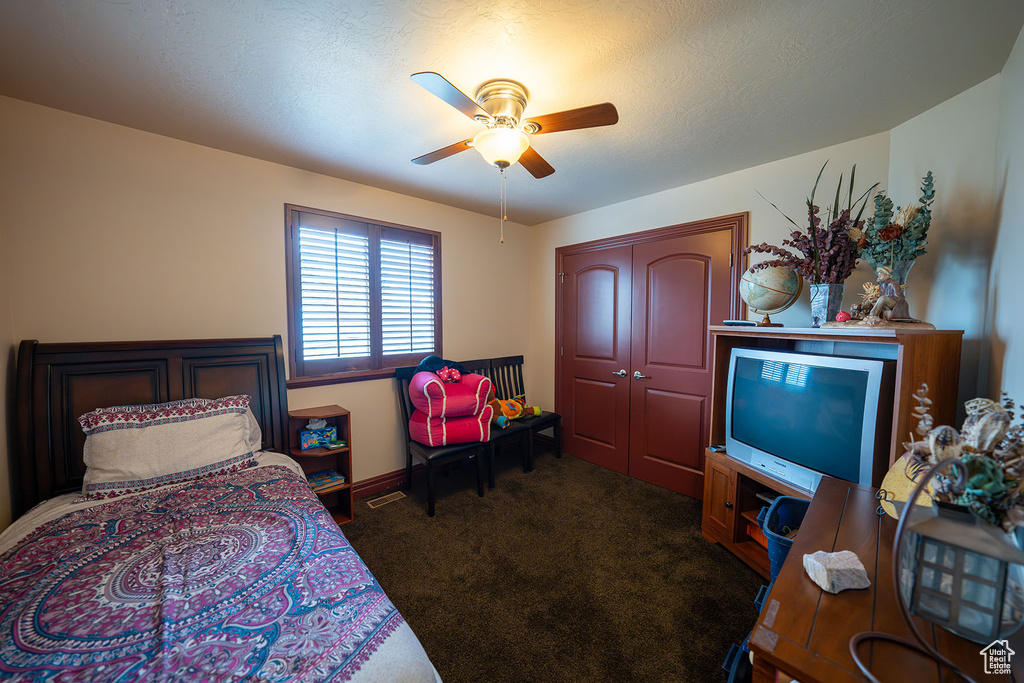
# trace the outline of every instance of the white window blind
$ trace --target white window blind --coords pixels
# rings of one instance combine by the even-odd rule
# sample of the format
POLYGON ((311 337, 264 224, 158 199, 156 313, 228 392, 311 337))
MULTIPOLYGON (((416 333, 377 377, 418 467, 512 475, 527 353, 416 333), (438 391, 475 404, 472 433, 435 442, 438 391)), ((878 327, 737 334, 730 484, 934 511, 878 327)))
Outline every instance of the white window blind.
POLYGON ((369 240, 365 236, 345 234, 338 231, 300 227, 299 234, 301 301, 301 328, 303 359, 308 360, 366 357, 370 355, 370 287, 369 240))
POLYGON ((434 253, 431 245, 382 238, 380 244, 382 343, 382 352, 385 356, 418 352, 430 353, 434 348, 434 253))
POLYGON ((352 216, 286 204, 286 227, 290 366, 293 380, 312 384, 359 379, 386 376, 386 368, 417 364, 426 355, 441 353, 440 303, 440 233, 394 225, 384 225, 352 216))

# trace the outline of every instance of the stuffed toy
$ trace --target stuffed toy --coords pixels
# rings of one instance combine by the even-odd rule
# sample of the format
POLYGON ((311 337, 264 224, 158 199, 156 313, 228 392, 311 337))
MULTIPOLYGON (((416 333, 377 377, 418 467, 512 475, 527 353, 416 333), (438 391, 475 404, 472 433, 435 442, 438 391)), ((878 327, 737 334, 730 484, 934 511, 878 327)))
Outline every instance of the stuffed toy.
POLYGON ((443 382, 450 383, 457 383, 461 381, 461 372, 455 368, 446 366, 438 370, 436 374, 443 382))
POLYGON ((489 405, 493 410, 492 422, 503 429, 507 428, 513 420, 535 415, 540 415, 542 411, 539 407, 526 405, 525 395, 516 396, 511 399, 496 399, 494 390, 492 386, 487 396, 489 405))
POLYGON ((488 396, 493 394, 493 387, 491 381, 483 375, 471 373, 461 374, 459 382, 444 382, 435 372, 418 372, 411 378, 409 386, 409 395, 414 407, 425 414, 429 418, 448 418, 478 415, 486 405, 488 396))

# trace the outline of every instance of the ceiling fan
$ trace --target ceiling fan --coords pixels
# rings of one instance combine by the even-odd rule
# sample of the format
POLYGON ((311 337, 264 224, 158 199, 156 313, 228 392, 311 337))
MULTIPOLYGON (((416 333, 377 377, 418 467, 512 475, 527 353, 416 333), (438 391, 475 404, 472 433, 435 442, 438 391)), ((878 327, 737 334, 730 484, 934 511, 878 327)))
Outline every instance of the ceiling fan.
POLYGON ((518 161, 536 178, 542 178, 554 173, 554 168, 533 149, 529 136, 549 133, 617 124, 618 115, 614 104, 605 103, 524 119, 523 114, 528 102, 529 94, 525 86, 516 81, 508 79, 491 79, 477 87, 475 102, 439 74, 434 72, 420 72, 412 75, 412 80, 465 115, 488 127, 473 138, 460 141, 413 159, 413 163, 427 165, 471 148, 477 149, 487 162, 503 170, 518 161))

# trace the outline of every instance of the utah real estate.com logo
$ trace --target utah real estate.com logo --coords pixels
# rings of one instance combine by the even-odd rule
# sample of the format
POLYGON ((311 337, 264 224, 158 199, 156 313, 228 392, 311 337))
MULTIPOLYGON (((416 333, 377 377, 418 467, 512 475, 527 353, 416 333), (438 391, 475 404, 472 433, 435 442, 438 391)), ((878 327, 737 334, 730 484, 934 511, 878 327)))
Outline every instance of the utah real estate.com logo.
POLYGON ((984 659, 984 674, 1011 674, 1010 658, 1016 653, 1010 649, 1008 640, 997 640, 992 643, 981 650, 980 653, 984 659))

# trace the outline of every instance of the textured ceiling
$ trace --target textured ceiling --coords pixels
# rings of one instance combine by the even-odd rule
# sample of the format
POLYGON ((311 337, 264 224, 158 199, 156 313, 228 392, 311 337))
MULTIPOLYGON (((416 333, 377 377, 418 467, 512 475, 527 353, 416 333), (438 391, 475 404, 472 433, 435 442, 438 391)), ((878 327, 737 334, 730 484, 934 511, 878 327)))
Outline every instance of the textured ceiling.
POLYGON ((586 1, 495 0, 342 2, 323 0, 12 0, 0 3, 0 94, 238 153, 299 167, 489 214, 497 211, 498 173, 471 150, 428 166, 412 165, 409 159, 475 134, 481 127, 410 81, 411 72, 435 70, 471 96, 480 82, 501 76, 521 80, 531 91, 527 117, 611 100, 621 119, 616 126, 536 136, 533 145, 558 171, 538 181, 517 164, 509 173, 509 219, 529 225, 674 187, 888 129, 999 72, 1024 22, 1022 0, 668 0, 586 1))

